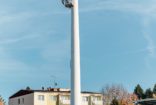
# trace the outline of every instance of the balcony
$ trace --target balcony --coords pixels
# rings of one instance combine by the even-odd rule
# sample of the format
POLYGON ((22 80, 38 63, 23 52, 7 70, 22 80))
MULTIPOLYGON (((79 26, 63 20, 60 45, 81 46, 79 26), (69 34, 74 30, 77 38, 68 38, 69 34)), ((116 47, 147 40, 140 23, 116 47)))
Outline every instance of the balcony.
POLYGON ((61 100, 62 105, 63 104, 70 105, 70 100, 61 100))

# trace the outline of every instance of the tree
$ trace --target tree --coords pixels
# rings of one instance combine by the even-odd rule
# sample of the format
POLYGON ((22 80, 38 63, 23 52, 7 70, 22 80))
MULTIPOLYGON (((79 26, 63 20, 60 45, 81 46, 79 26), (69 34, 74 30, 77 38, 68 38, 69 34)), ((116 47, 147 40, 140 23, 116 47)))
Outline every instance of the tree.
POLYGON ((156 94, 156 84, 155 84, 153 89, 153 93, 156 94))
POLYGON ((156 83, 153 88, 153 98, 156 98, 156 83))
POLYGON ((6 103, 2 97, 1 95, 0 97, 0 105, 5 105, 6 103))
POLYGON ((124 99, 128 99, 129 95, 127 91, 123 86, 119 84, 117 84, 107 85, 109 84, 105 85, 102 89, 102 93, 104 97, 102 98, 104 98, 103 101, 104 105, 110 105, 110 103, 111 103, 113 99, 115 99, 119 101, 120 101, 124 99))
POLYGON ((117 99, 115 98, 114 98, 111 103, 110 105, 120 105, 117 99))
POLYGON ((125 98, 122 100, 120 102, 121 105, 134 105, 134 102, 138 100, 137 96, 134 94, 129 94, 129 97, 127 98, 125 98))
POLYGON ((149 88, 150 89, 146 89, 145 94, 145 98, 153 98, 153 93, 151 89, 149 88))
POLYGON ((139 84, 135 87, 134 92, 134 94, 136 94, 139 100, 140 99, 144 99, 145 97, 144 98, 144 94, 143 90, 139 84))

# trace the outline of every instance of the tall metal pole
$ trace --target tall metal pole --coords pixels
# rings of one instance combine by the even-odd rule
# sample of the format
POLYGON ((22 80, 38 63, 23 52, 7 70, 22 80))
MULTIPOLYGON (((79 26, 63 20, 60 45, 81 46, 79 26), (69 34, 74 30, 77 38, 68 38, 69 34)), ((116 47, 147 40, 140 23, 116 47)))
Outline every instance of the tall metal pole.
POLYGON ((81 88, 80 81, 81 83, 80 74, 80 45, 79 30, 79 17, 78 4, 78 0, 73 0, 72 15, 72 30, 71 45, 71 59, 72 63, 71 72, 71 105, 81 105, 81 88))
POLYGON ((72 30, 71 41, 71 105, 81 105, 81 87, 80 70, 80 46, 79 29, 79 17, 78 4, 78 0, 62 0, 62 2, 65 6, 66 7, 71 9, 71 14, 72 22, 71 20, 72 25, 72 29, 70 30, 72 30))

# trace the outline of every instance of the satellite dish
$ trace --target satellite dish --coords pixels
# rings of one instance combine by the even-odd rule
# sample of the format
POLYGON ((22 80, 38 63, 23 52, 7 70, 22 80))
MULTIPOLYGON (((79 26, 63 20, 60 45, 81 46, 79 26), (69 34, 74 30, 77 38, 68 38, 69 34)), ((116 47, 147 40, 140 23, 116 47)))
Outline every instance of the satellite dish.
POLYGON ((62 0, 62 4, 66 7, 68 8, 72 8, 73 7, 72 0, 62 0))

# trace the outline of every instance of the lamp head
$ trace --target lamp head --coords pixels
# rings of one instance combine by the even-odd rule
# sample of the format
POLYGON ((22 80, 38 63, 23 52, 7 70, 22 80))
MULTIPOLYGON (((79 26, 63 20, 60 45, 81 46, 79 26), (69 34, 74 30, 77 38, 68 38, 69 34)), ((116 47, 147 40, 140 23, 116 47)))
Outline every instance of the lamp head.
POLYGON ((68 8, 72 8, 73 6, 72 0, 62 0, 62 4, 66 7, 68 8))

